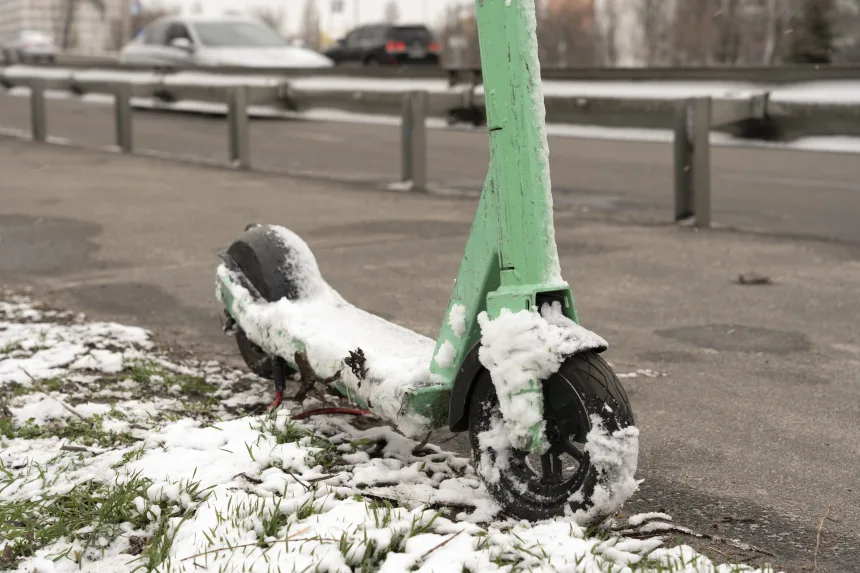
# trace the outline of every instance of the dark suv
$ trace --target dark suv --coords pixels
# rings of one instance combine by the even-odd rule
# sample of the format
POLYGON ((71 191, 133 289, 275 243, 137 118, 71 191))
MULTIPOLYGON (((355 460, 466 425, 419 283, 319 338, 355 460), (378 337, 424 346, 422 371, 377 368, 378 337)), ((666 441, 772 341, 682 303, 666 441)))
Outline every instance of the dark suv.
POLYGON ((422 25, 398 26, 387 24, 374 24, 360 26, 352 31, 335 45, 323 53, 337 64, 346 63, 358 63, 366 65, 429 64, 435 65, 439 63, 441 47, 427 27, 422 25))

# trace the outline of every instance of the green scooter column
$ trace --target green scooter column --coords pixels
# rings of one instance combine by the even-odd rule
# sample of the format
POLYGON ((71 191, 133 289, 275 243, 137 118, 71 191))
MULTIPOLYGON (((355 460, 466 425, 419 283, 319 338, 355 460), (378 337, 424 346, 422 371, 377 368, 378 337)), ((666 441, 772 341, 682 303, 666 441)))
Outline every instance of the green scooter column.
MULTIPOLYGON (((450 319, 443 321, 435 356, 447 344, 454 359, 441 366, 435 359, 431 371, 452 385, 466 355, 481 339, 476 316, 486 310, 491 319, 497 318, 504 307, 514 312, 531 308, 538 304, 539 295, 545 294, 562 303, 564 315, 576 321, 577 316, 570 288, 561 276, 554 231, 548 148, 545 126, 545 115, 538 57, 534 0, 476 0, 483 78, 490 142, 490 165, 476 216, 447 311, 446 317, 465 314, 465 323, 458 334, 450 319)), ((541 452, 546 446, 541 427, 534 427, 530 444, 518 444, 524 449, 541 452)), ((540 381, 534 381, 531 391, 541 392, 540 381)))

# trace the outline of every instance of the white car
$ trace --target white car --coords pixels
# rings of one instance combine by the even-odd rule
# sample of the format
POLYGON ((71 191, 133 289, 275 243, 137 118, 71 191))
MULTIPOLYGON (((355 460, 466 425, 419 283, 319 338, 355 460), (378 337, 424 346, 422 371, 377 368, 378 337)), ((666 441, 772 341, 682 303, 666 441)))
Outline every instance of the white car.
POLYGON ((52 37, 42 32, 30 30, 25 30, 13 41, 4 44, 3 51, 4 60, 9 64, 20 63, 55 62, 57 50, 52 37))
POLYGON ((227 66, 252 67, 316 68, 333 66, 333 62, 324 55, 309 49, 291 46, 271 28, 255 19, 232 16, 222 17, 185 16, 181 17, 165 17, 155 21, 143 30, 134 41, 123 48, 120 58, 122 63, 130 64, 160 66, 227 66))

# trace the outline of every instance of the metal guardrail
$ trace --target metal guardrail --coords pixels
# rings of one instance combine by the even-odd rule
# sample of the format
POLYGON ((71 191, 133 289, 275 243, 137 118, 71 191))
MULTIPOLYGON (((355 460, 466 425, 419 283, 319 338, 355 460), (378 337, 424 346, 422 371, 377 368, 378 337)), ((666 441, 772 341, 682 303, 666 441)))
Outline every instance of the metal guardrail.
MULTIPOLYGON (((713 66, 653 67, 562 67, 542 66, 542 79, 549 80, 590 81, 706 81, 755 82, 776 85, 815 81, 860 80, 860 66, 842 65, 778 65, 774 66, 713 66)), ((409 66, 346 66, 340 65, 330 68, 316 68, 310 71, 314 76, 344 76, 360 78, 447 78, 453 83, 480 83, 481 69, 473 67, 444 67, 417 65, 409 66)), ((232 66, 203 67, 197 66, 166 66, 158 67, 120 63, 116 57, 76 55, 70 58, 60 58, 57 64, 37 64, 46 67, 57 66, 86 69, 97 66, 105 69, 135 71, 171 70, 178 71, 202 71, 225 75, 279 75, 286 76, 307 75, 309 70, 305 68, 287 68, 281 67, 255 68, 232 66)))
MULTIPOLYGON (((710 211, 710 132, 713 127, 724 121, 762 117, 766 108, 766 95, 756 95, 746 99, 716 100, 708 97, 677 100, 673 103, 675 110, 674 150, 675 200, 674 217, 676 221, 692 220, 696 226, 708 227, 711 222, 710 211)), ((427 122, 430 97, 426 91, 409 91, 401 94, 401 188, 422 191, 428 189, 427 157, 427 122)), ((248 107, 252 103, 251 90, 247 85, 224 82, 217 86, 206 86, 206 95, 227 104, 228 164, 235 169, 252 169, 248 107)), ((101 93, 110 93, 114 99, 115 141, 117 150, 123 153, 134 153, 132 97, 141 91, 141 83, 99 83, 101 93)), ((45 79, 31 79, 26 83, 30 90, 31 134, 32 141, 43 142, 49 140, 46 110, 46 91, 51 82, 45 79)), ((145 87, 144 93, 150 93, 152 87, 145 87)))
MULTIPOLYGON (((401 187, 417 190, 427 190, 427 114, 429 97, 426 91, 412 91, 399 95, 402 101, 401 124, 401 138, 402 168, 401 187)), ((251 90, 247 85, 226 83, 205 89, 209 101, 219 101, 227 104, 228 164, 233 168, 247 170, 252 168, 252 159, 250 143, 250 123, 248 109, 252 103, 251 90)), ((140 87, 129 83, 99 83, 99 93, 113 96, 115 141, 115 148, 122 153, 134 153, 132 96, 141 92, 140 87)), ((25 85, 30 91, 30 138, 36 142, 48 142, 48 130, 46 106, 46 93, 51 82, 44 79, 29 79, 25 85)))

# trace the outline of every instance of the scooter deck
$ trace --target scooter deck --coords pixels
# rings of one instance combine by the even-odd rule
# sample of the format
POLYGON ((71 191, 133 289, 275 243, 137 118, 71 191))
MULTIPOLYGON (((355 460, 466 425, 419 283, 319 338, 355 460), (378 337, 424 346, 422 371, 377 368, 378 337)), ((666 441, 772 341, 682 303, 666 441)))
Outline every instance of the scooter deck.
POLYGON ((293 254, 292 261, 302 282, 301 295, 297 300, 266 301, 245 287, 247 283, 240 274, 223 264, 219 267, 217 296, 251 341, 269 353, 281 357, 295 368, 295 353, 304 351, 319 380, 338 376, 332 385, 348 398, 397 425, 405 433, 417 435, 446 423, 449 388, 442 379, 431 374, 430 367, 436 341, 353 306, 324 281, 309 248, 298 236, 283 228, 272 227, 293 254))

